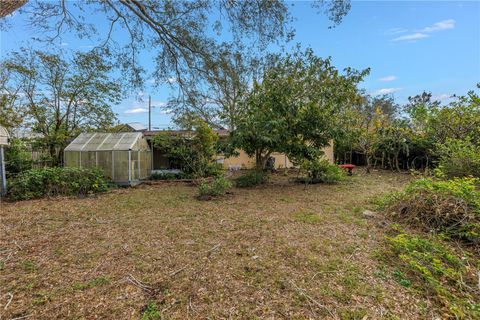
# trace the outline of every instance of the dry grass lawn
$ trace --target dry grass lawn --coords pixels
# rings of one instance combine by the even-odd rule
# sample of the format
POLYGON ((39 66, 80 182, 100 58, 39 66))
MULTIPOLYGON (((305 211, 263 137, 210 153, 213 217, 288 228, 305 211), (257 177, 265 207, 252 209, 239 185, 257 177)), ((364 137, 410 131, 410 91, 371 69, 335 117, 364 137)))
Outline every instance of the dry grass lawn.
POLYGON ((406 319, 423 318, 435 311, 435 305, 414 292, 399 285, 388 273, 378 257, 384 238, 385 221, 381 218, 367 219, 361 215, 372 197, 401 188, 409 179, 408 175, 374 171, 371 175, 359 174, 338 185, 315 185, 306 187, 289 183, 286 177, 277 176, 266 186, 250 189, 234 189, 233 194, 211 201, 195 200, 196 189, 189 185, 168 183, 161 185, 116 190, 96 198, 43 200, 1 204, 0 243, 0 319, 29 316, 29 319, 136 319, 157 313, 163 318, 183 319, 188 318, 295 318, 356 319, 401 318, 406 319))

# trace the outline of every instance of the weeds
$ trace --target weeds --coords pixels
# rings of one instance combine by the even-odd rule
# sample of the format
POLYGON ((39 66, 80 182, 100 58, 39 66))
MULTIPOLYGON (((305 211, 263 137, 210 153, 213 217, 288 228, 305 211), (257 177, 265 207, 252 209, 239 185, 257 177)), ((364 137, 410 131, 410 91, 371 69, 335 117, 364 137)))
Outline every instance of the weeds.
POLYGON ((110 280, 108 277, 104 276, 101 276, 89 281, 86 283, 78 283, 78 282, 73 284, 73 289, 76 290, 83 290, 88 289, 102 285, 107 284, 111 281, 110 280))
POLYGON ((478 285, 475 278, 476 272, 475 267, 471 266, 468 255, 463 252, 461 256, 451 248, 433 236, 427 238, 415 235, 411 235, 400 231, 397 235, 387 238, 388 256, 394 256, 393 261, 400 261, 399 269, 393 272, 393 278, 401 285, 408 288, 415 282, 415 287, 420 290, 424 290, 428 293, 433 293, 438 301, 445 306, 444 311, 446 315, 461 318, 476 318, 480 316, 480 302, 474 288, 478 285))
POLYGON ((161 318, 161 314, 160 311, 159 311, 156 303, 152 301, 150 301, 146 306, 143 311, 142 313, 141 320, 154 320, 159 319, 161 318))
POLYGON ((384 208, 397 220, 414 226, 418 226, 427 231, 432 231, 439 232, 448 237, 460 239, 468 243, 476 246, 480 245, 480 191, 476 188, 480 184, 480 180, 475 178, 455 178, 451 180, 437 180, 429 178, 424 178, 415 181, 406 187, 405 191, 393 194, 377 202, 380 208, 384 208))
POLYGON ((303 223, 312 224, 316 224, 322 222, 323 220, 318 214, 307 212, 298 212, 293 215, 295 219, 296 220, 303 223))
POLYGON ((242 188, 251 187, 262 184, 266 183, 268 177, 266 172, 259 170, 251 170, 253 171, 248 171, 248 172, 235 179, 235 183, 236 187, 242 188))

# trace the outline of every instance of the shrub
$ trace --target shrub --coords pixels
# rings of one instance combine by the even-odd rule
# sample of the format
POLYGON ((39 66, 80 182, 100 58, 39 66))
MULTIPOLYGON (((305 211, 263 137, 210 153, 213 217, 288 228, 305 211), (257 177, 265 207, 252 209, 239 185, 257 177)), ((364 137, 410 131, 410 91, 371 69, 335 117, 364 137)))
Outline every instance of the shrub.
POLYGON ((194 131, 193 136, 176 135, 166 132, 159 133, 153 139, 153 145, 167 157, 171 167, 179 169, 183 172, 196 178, 201 178, 209 176, 215 176, 219 174, 219 166, 214 162, 215 149, 218 138, 217 134, 209 127, 207 123, 197 118, 193 123, 194 131))
POLYGON ((47 196, 69 195, 82 196, 95 193, 107 191, 108 185, 103 175, 103 172, 97 168, 91 169, 67 168, 56 167, 54 168, 32 169, 18 174, 15 178, 10 181, 9 194, 10 198, 14 200, 23 200, 39 198, 47 196))
POLYGON ((205 171, 205 176, 211 177, 215 177, 222 176, 225 172, 223 165, 223 164, 215 162, 211 162, 207 164, 205 171))
POLYGON ((301 170, 305 171, 307 175, 306 179, 303 180, 303 182, 310 183, 332 183, 340 181, 344 179, 346 175, 343 169, 342 169, 336 165, 332 164, 327 160, 322 159, 318 159, 314 160, 305 160, 301 165, 301 170))
POLYGON ((208 199, 212 197, 216 197, 218 196, 225 195, 228 189, 232 187, 231 181, 227 179, 223 176, 215 177, 212 182, 205 182, 201 183, 198 187, 199 197, 203 199, 208 199))
POLYGON ((258 185, 263 184, 267 181, 267 177, 268 177, 266 172, 259 170, 252 170, 242 175, 235 179, 235 184, 236 186, 241 188, 246 187, 250 187, 258 185))
POLYGON ((192 177, 191 175, 183 173, 184 172, 157 172, 159 173, 154 173, 150 175, 150 180, 168 180, 187 179, 191 179, 192 177))
POLYGON ((385 257, 390 263, 400 261, 400 269, 404 272, 396 271, 393 275, 401 285, 409 287, 413 284, 421 290, 426 289, 429 297, 434 297, 445 306, 444 310, 446 318, 454 317, 459 318, 478 318, 480 314, 480 304, 475 301, 476 273, 468 254, 464 252, 458 253, 454 250, 433 236, 426 238, 419 236, 407 234, 401 231, 400 233, 387 238, 388 251, 385 257), (390 259, 393 254, 394 259, 390 259))
POLYGON ((479 179, 466 177, 443 181, 429 178, 425 178, 414 181, 407 186, 404 191, 390 196, 383 205, 394 217, 399 220, 415 226, 419 226, 429 231, 438 231, 449 237, 460 239, 475 245, 480 245, 480 192, 478 188, 480 181, 479 179))
POLYGON ((8 178, 12 177, 21 172, 28 170, 32 168, 32 156, 31 152, 27 147, 25 142, 19 139, 12 139, 10 145, 5 150, 5 166, 7 177, 8 178))
POLYGON ((470 176, 480 177, 480 146, 477 146, 468 140, 448 139, 444 145, 438 145, 437 149, 439 157, 439 173, 446 178, 470 176))

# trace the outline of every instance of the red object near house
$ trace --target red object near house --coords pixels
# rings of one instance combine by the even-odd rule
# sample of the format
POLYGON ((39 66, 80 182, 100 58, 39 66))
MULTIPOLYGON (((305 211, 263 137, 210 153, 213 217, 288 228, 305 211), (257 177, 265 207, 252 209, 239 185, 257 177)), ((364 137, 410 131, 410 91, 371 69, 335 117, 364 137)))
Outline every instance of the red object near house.
POLYGON ((338 166, 342 168, 343 168, 343 169, 348 171, 348 175, 351 176, 353 174, 353 170, 356 166, 352 164, 342 164, 338 166))

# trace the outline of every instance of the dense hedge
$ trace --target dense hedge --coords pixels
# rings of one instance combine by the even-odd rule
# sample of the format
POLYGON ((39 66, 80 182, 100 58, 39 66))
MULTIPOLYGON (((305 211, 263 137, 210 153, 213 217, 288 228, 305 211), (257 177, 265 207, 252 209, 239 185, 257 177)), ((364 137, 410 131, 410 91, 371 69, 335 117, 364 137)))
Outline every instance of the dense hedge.
POLYGON ((95 193, 103 192, 108 190, 108 184, 101 171, 95 168, 91 169, 66 168, 57 167, 53 168, 33 169, 25 171, 19 174, 9 182, 9 189, 8 193, 10 198, 14 200, 23 200, 39 198, 50 196, 66 195, 83 196, 95 193))

